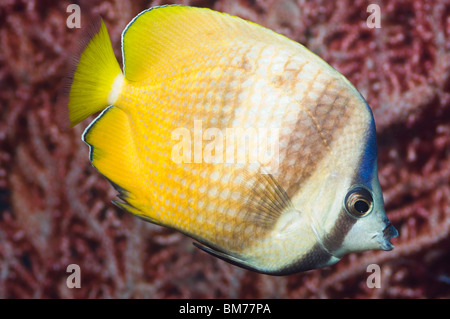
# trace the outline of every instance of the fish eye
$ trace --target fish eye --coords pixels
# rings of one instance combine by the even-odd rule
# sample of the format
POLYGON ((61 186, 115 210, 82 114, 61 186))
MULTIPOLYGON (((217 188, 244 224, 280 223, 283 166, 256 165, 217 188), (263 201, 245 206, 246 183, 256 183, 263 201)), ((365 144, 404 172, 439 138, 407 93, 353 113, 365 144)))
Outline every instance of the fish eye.
POLYGON ((373 207, 373 199, 370 191, 363 187, 358 186, 349 191, 346 196, 345 201, 345 207, 348 213, 355 217, 360 218, 368 215, 372 211, 373 207))

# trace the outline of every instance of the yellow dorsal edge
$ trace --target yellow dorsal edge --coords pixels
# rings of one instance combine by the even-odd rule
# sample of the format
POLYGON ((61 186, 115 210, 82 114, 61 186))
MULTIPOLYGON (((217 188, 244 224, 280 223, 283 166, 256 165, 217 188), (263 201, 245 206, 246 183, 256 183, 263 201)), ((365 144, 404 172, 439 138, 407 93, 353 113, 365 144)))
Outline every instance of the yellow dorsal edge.
POLYGON ((308 52, 317 60, 317 57, 299 44, 289 39, 261 26, 234 16, 204 8, 175 5, 151 8, 141 13, 130 22, 122 34, 122 44, 124 72, 127 79, 131 81, 141 81, 151 76, 153 70, 161 64, 172 63, 176 57, 201 45, 226 45, 233 41, 240 40, 262 41, 266 43, 294 45, 308 52))

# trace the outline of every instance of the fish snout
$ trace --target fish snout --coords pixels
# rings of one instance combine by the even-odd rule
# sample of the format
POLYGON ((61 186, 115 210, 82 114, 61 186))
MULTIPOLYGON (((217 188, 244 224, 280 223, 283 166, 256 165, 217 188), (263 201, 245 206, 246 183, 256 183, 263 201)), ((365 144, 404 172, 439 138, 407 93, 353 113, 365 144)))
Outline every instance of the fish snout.
POLYGON ((399 233, 398 232, 396 228, 389 222, 391 221, 387 221, 385 228, 376 236, 379 243, 382 250, 388 251, 392 250, 395 246, 389 241, 393 238, 397 237, 399 233))

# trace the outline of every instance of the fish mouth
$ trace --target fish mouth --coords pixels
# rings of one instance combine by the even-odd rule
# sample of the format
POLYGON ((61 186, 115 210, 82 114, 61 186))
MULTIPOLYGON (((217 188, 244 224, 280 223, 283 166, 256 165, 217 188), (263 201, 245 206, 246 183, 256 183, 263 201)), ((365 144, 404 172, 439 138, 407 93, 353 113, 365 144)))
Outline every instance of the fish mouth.
POLYGON ((389 240, 398 236, 398 232, 396 228, 390 223, 388 223, 381 233, 379 235, 377 239, 381 245, 381 249, 387 251, 391 251, 394 247, 394 245, 389 240))

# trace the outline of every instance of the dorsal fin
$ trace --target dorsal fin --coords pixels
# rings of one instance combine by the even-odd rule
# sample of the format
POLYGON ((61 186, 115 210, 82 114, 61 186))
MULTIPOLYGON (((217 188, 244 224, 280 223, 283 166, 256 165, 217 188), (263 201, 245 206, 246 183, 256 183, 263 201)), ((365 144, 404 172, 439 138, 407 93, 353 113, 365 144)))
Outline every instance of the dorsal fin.
POLYGON ((263 39, 267 43, 273 43, 279 41, 286 41, 293 42, 279 35, 275 36, 273 31, 237 17, 207 9, 176 5, 171 5, 152 8, 142 12, 129 23, 122 35, 122 48, 124 71, 126 78, 131 81, 140 81, 145 79, 151 74, 150 70, 158 68, 159 63, 173 62, 175 57, 185 50, 193 51, 200 44, 207 44, 211 46, 220 43, 226 43, 241 38, 246 38, 254 40, 263 39))

